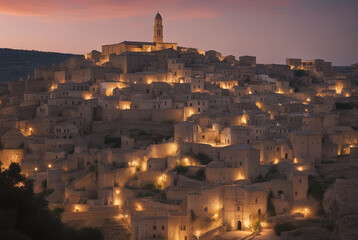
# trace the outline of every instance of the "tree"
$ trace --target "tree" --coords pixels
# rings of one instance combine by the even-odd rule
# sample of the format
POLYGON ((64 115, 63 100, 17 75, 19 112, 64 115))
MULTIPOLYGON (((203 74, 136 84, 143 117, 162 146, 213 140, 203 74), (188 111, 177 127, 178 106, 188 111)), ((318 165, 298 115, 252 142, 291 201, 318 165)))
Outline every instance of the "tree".
POLYGON ((11 163, 8 169, 2 169, 0 161, 0 239, 15 240, 40 240, 44 239, 61 240, 83 239, 90 240, 100 240, 104 239, 102 234, 98 229, 90 228, 82 229, 78 231, 61 223, 60 218, 55 216, 48 208, 48 204, 42 195, 35 195, 33 192, 33 182, 21 174, 21 169, 19 163, 11 163))

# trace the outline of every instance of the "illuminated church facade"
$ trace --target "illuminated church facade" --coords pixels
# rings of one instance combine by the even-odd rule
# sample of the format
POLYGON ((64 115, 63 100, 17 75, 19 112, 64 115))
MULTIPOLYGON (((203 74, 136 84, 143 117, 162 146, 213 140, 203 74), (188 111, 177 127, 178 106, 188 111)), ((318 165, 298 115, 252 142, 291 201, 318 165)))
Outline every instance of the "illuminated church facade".
POLYGON ((155 17, 154 22, 154 27, 153 42, 146 42, 128 41, 124 41, 120 43, 116 44, 104 45, 102 47, 102 54, 105 55, 117 54, 118 55, 124 52, 149 52, 162 50, 171 48, 177 51, 177 43, 164 43, 163 40, 163 23, 162 25, 163 20, 161 16, 158 11, 155 17))

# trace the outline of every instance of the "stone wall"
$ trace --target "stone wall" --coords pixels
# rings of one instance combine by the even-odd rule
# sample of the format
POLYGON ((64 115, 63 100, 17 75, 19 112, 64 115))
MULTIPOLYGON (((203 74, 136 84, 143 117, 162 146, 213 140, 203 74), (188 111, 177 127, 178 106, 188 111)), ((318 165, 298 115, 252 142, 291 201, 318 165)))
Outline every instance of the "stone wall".
POLYGON ((11 163, 12 162, 21 163, 25 156, 25 152, 24 149, 5 149, 0 151, 0 160, 2 163, 2 167, 7 168, 11 163))

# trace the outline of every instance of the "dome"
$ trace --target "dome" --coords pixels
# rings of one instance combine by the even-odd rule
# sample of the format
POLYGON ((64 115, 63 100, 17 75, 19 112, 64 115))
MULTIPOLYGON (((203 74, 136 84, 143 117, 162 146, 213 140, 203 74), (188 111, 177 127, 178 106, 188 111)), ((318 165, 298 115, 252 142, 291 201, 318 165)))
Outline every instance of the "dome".
POLYGON ((159 12, 158 12, 155 17, 155 19, 162 19, 162 18, 159 12))

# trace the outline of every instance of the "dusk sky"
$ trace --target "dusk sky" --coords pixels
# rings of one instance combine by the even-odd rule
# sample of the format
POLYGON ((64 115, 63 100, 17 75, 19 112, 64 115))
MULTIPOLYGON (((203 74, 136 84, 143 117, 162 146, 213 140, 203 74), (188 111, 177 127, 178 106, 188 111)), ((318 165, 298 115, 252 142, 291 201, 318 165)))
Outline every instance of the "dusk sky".
POLYGON ((320 58, 330 61, 335 65, 349 65, 358 61, 358 0, 176 0, 23 0, 0 0, 0 47, 83 54, 94 49, 101 50, 101 45, 116 43, 126 40, 141 41, 152 41, 154 16, 158 10, 163 17, 164 33, 164 42, 177 42, 179 46, 188 46, 206 50, 214 49, 225 55, 233 54, 237 57, 243 55, 256 55, 258 63, 284 63, 286 57, 291 57, 307 59, 320 58))

